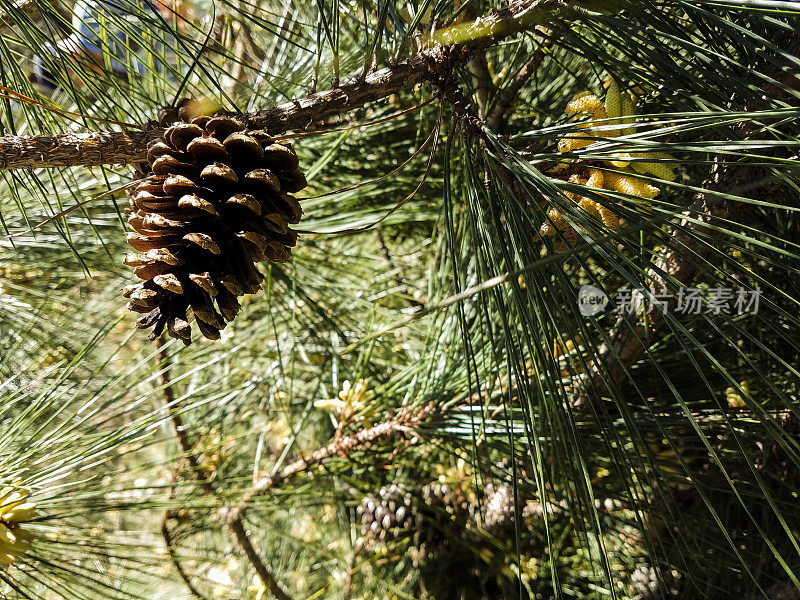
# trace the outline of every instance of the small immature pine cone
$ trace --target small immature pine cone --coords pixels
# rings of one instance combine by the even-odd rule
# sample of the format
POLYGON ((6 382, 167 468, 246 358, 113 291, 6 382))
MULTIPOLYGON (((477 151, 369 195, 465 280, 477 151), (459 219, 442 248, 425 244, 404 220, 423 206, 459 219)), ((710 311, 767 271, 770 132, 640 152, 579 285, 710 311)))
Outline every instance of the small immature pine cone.
POLYGON ((378 492, 377 497, 365 497, 356 511, 361 521, 361 533, 365 540, 395 541, 412 531, 416 527, 418 519, 415 508, 412 503, 412 495, 399 485, 393 484, 382 487, 378 492))
POLYGON ((516 509, 514 497, 514 491, 511 485, 505 484, 494 485, 493 483, 489 483, 485 489, 485 502, 484 506, 485 514, 483 517, 483 527, 491 533, 496 534, 502 531, 513 527, 516 521, 516 509))
POLYGON ((410 538, 413 547, 426 552, 441 552, 448 544, 448 533, 458 532, 463 535, 471 509, 470 505, 461 493, 450 489, 447 485, 434 481, 412 491, 396 484, 384 485, 378 492, 376 497, 365 497, 357 510, 361 523, 361 533, 364 541, 368 546, 377 541, 388 543, 395 543, 403 539, 410 538))
POLYGON ((126 255, 125 262, 143 282, 126 287, 123 293, 131 310, 145 315, 136 322, 138 328, 153 328, 149 338, 154 339, 166 328, 169 335, 189 344, 191 340, 191 313, 202 335, 210 339, 218 339, 226 321, 232 321, 240 308, 237 296, 258 291, 263 277, 253 263, 267 261, 286 262, 298 235, 288 226, 300 222, 302 211, 296 198, 290 194, 305 188, 306 178, 298 168, 298 159, 290 145, 279 144, 264 131, 250 131, 239 121, 230 117, 193 114, 191 103, 186 103, 174 114, 161 114, 163 125, 169 125, 161 139, 151 142, 148 147, 149 175, 130 192, 133 209, 128 221, 135 232, 128 234, 128 243, 139 253, 126 255))

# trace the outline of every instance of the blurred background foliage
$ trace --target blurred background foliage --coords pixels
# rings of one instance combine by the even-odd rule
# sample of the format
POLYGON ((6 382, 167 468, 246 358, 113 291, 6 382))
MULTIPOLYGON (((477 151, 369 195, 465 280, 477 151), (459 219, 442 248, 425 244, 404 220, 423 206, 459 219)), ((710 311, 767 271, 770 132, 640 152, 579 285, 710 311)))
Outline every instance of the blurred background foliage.
MULTIPOLYGON (((429 406, 435 411, 418 429, 365 445, 293 476, 249 503, 244 523, 258 554, 293 598, 796 598, 800 587, 797 422, 800 235, 797 154, 800 91, 796 2, 660 0, 599 5, 499 41, 449 74, 470 102, 454 106, 433 86, 419 85, 332 119, 294 144, 311 185, 301 194, 305 230, 288 265, 266 264, 264 290, 249 298, 220 341, 156 349, 134 328, 119 291, 134 278, 123 266, 126 196, 122 191, 59 213, 131 180, 130 166, 2 171, 0 211, 0 481, 27 492, 37 508, 31 549, 0 574, 7 598, 260 598, 270 596, 224 523, 220 508, 236 505, 259 480, 342 435, 392 419, 406 407, 429 406), (698 289, 707 302, 716 288, 760 290, 759 312, 668 313, 648 331, 640 314, 619 325, 612 310, 587 318, 578 310, 578 288, 587 283, 606 291, 615 305, 623 288, 648 287, 661 280, 698 289), (564 155, 558 140, 593 131, 565 110, 575 94, 588 90, 603 97, 608 76, 637 99, 635 127, 564 155), (594 191, 567 175, 588 165, 614 173, 611 161, 636 151, 668 153, 675 181, 645 176, 661 193, 649 202, 617 190, 594 191), (587 389, 586 376, 612 331, 644 336, 645 352, 613 383, 607 361, 587 389), (618 232, 590 216, 567 193, 590 197, 623 219, 618 232), (554 210, 575 227, 578 239, 539 236, 554 210), (170 426, 178 414, 198 464, 193 475, 170 426), (426 179, 411 200, 374 228, 347 236, 334 232, 375 223, 426 179), (441 135, 406 166, 382 179, 414 154, 438 126, 441 135), (476 129, 469 115, 488 116, 501 105, 501 119, 476 129), (673 279, 669 259, 691 266, 689 278, 673 279), (399 113, 431 99, 429 103, 374 125, 346 128, 399 113)), ((0 134, 28 135, 113 129, 104 119, 142 126, 163 106, 185 96, 214 98, 227 110, 255 111, 351 80, 421 52, 431 32, 504 7, 503 1, 414 0, 218 1, 63 3, 0 0, 0 134)))

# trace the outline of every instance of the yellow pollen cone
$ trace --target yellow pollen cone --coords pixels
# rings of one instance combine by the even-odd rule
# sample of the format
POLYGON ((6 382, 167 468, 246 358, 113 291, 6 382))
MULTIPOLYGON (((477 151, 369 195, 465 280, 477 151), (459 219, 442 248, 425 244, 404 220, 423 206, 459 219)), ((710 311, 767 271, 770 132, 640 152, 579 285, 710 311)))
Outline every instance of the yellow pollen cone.
POLYGON ((572 115, 582 112, 588 112, 593 113, 603 105, 599 98, 593 93, 586 91, 578 94, 568 103, 565 109, 565 114, 572 115))
POLYGON ((632 176, 615 173, 605 173, 606 188, 632 196, 649 199, 655 197, 660 193, 659 189, 642 180, 632 176))

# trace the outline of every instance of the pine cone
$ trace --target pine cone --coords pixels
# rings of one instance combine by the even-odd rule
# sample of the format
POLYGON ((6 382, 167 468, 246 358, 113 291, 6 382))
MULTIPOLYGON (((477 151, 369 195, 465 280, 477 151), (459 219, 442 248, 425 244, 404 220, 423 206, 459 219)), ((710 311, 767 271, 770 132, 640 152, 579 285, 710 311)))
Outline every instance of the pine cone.
POLYGON ((633 600, 664 600, 677 597, 679 593, 678 588, 680 582, 681 576, 677 571, 667 571, 662 569, 661 576, 663 580, 659 580, 659 571, 650 565, 639 565, 635 569, 631 576, 630 587, 630 595, 633 600))
POLYGON ((513 529, 515 522, 515 509, 514 492, 512 486, 507 484, 497 484, 489 483, 486 488, 485 501, 484 505, 485 513, 483 520, 483 527, 488 531, 496 535, 500 532, 506 530, 513 529))
POLYGON ((190 308, 201 334, 210 339, 218 339, 226 321, 232 321, 240 308, 237 296, 258 291, 263 277, 253 263, 264 261, 286 262, 298 235, 288 227, 301 221, 302 209, 291 193, 305 188, 306 179, 298 167, 298 160, 291 146, 279 144, 264 131, 248 131, 240 121, 230 117, 194 115, 191 102, 178 108, 163 110, 158 119, 163 126, 169 125, 161 139, 151 142, 148 147, 149 175, 131 191, 133 210, 128 222, 135 231, 128 235, 128 242, 140 254, 127 254, 125 262, 144 283, 128 286, 123 293, 131 310, 145 315, 137 320, 137 328, 153 328, 149 338, 154 339, 166 328, 169 335, 189 344, 191 340, 190 308))
POLYGON ((365 497, 356 511, 361 520, 361 532, 365 539, 387 541, 396 540, 414 529, 417 521, 416 512, 413 507, 411 494, 405 491, 402 487, 394 484, 380 488, 377 498, 365 497))
POLYGON ((462 532, 466 526, 469 504, 460 494, 450 490, 446 484, 434 482, 417 489, 413 494, 397 484, 383 486, 378 492, 376 497, 365 497, 356 511, 361 520, 361 532, 366 542, 396 542, 411 536, 414 547, 427 553, 436 552, 446 546, 448 533, 453 531, 462 532))
POLYGON ((448 485, 438 482, 433 482, 423 486, 421 493, 421 502, 419 508, 419 521, 415 534, 415 546, 434 554, 440 552, 449 545, 451 536, 455 535, 461 538, 464 534, 473 508, 460 491, 450 489, 448 485))

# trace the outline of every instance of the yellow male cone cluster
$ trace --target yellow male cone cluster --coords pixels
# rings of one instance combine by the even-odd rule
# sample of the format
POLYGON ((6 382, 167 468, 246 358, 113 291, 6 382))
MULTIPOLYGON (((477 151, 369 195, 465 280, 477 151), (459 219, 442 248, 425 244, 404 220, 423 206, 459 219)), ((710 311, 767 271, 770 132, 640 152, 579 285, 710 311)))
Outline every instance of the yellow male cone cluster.
POLYGON ((635 102, 633 98, 630 94, 622 94, 621 101, 621 116, 620 123, 628 126, 622 129, 622 135, 630 135, 636 132, 636 128, 632 124, 635 120, 630 118, 626 119, 625 117, 630 117, 635 115, 635 102))
POLYGON ((584 370, 581 363, 580 365, 576 355, 570 361, 566 357, 578 351, 578 347, 584 343, 580 335, 575 338, 570 338, 566 339, 560 338, 555 339, 553 345, 553 353, 562 368, 560 372, 563 377, 569 377, 578 374, 584 370))
POLYGON ((571 115, 577 114, 581 112, 588 112, 592 114, 593 118, 597 119, 606 118, 606 111, 603 102, 594 94, 589 91, 585 91, 577 94, 568 104, 565 110, 566 114, 571 115))
MULTIPOLYGON (((606 226, 615 231, 619 230, 620 224, 618 216, 609 208, 591 198, 580 196, 571 192, 565 192, 565 196, 573 203, 602 222, 606 226)), ((574 229, 557 208, 552 208, 548 213, 548 217, 540 228, 540 236, 545 237, 556 235, 556 231, 560 231, 568 246, 572 246, 577 242, 578 232, 574 229)), ((588 176, 581 174, 574 174, 569 178, 569 182, 599 189, 608 189, 604 184, 606 174, 597 169, 589 168, 588 176)), ((563 249, 560 245, 559 252, 563 249)))
MULTIPOLYGON (((673 157, 665 153, 629 151, 619 153, 602 162, 577 159, 571 162, 587 166, 585 171, 570 176, 570 182, 597 189, 606 189, 642 199, 643 205, 660 193, 659 189, 639 176, 646 175, 668 181, 675 181, 674 165, 664 162, 651 162, 643 159, 651 159, 657 161, 675 161, 673 157), (616 172, 602 170, 596 167, 613 168, 616 172)), ((564 112, 570 116, 588 112, 590 118, 578 126, 584 131, 567 135, 558 142, 558 152, 569 152, 585 148, 601 138, 625 136, 635 134, 635 96, 621 89, 613 79, 608 78, 605 83, 606 92, 604 101, 590 91, 579 92, 567 105, 564 112)), ((547 237, 560 232, 565 241, 559 247, 559 251, 576 243, 579 234, 557 209, 553 208, 549 211, 547 220, 540 227, 540 236, 547 237)), ((617 231, 620 227, 619 216, 610 209, 597 201, 568 192, 564 195, 572 202, 599 220, 610 229, 617 231)))
POLYGON ((357 421, 362 422, 364 426, 369 426, 368 418, 374 411, 367 408, 370 400, 374 395, 373 391, 369 390, 369 382, 364 379, 360 379, 352 386, 349 380, 345 380, 337 398, 314 401, 314 408, 330 411, 337 424, 346 423, 355 417, 357 421))
POLYGON ((608 172, 604 174, 606 186, 606 188, 611 190, 645 199, 650 199, 655 197, 661 192, 658 188, 643 180, 617 173, 608 172))
MULTIPOLYGON (((576 347, 576 340, 569 338, 565 339, 559 337, 554 340, 553 345, 553 354, 558 359, 573 352, 576 347)), ((580 335, 577 339, 577 343, 579 346, 582 342, 580 335)))
MULTIPOLYGON (((729 407, 734 408, 741 408, 746 406, 746 402, 734 387, 729 387, 725 389, 726 401, 729 407)), ((740 381, 739 387, 745 395, 750 395, 751 393, 748 381, 740 381)))
POLYGON ((0 567, 7 568, 13 564, 16 560, 30 550, 33 534, 21 525, 37 517, 35 503, 28 502, 29 491, 23 488, 5 487, 0 492, 0 567))
POLYGON ((606 89, 606 97, 604 106, 606 111, 607 117, 612 118, 617 118, 622 116, 622 96, 620 88, 612 79, 608 79, 606 89))
MULTIPOLYGON (((674 181, 676 177, 674 164, 662 162, 646 162, 638 160, 631 165, 636 172, 643 174, 647 174, 662 180, 670 181, 674 181)), ((669 154, 661 152, 634 152, 631 154, 634 158, 641 159, 668 160, 676 160, 669 154)))
MULTIPOLYGON (((591 114, 591 119, 580 126, 583 130, 591 126, 592 121, 606 119, 606 112, 603 103, 596 95, 587 91, 578 94, 570 101, 565 109, 565 113, 570 116, 585 112, 591 114)), ((588 131, 569 135, 561 139, 558 144, 558 148, 560 152, 568 152, 584 148, 595 142, 592 138, 598 136, 599 132, 590 132, 588 131)))

